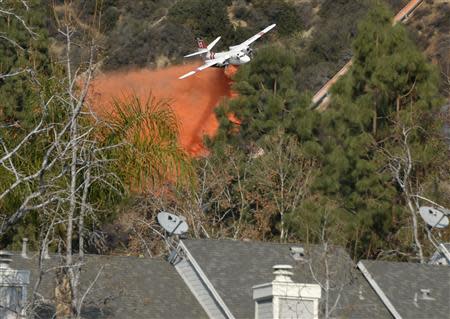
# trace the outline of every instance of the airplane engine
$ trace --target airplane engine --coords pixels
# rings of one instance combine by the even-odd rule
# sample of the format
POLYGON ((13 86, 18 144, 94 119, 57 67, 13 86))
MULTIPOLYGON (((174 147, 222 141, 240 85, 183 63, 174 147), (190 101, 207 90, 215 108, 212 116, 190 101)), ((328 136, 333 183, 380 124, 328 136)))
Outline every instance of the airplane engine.
POLYGON ((244 64, 250 62, 250 56, 244 53, 243 53, 239 55, 238 56, 239 64, 244 64))

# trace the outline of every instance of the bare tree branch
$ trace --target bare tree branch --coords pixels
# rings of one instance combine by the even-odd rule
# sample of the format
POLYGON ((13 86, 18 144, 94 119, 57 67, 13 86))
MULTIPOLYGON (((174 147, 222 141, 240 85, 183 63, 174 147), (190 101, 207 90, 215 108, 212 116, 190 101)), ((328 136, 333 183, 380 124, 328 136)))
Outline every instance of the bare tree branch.
MULTIPOLYGON (((21 23, 22 25, 30 35, 34 40, 38 35, 30 28, 22 17, 15 13, 11 10, 5 9, 0 8, 0 15, 3 15, 12 17, 21 23)), ((25 7, 28 8, 28 6, 25 7)))

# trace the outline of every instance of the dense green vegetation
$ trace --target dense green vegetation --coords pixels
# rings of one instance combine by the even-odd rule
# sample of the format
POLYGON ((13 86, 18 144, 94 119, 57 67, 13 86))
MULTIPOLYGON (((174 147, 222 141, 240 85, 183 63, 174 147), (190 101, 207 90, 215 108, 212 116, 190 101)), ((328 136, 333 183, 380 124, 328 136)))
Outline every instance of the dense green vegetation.
POLYGON ((0 136, 0 193, 1 245, 19 248, 23 237, 29 238, 32 249, 37 249, 45 237, 51 232, 51 249, 61 249, 61 242, 80 242, 82 237, 89 243, 81 245, 84 249, 98 251, 104 238, 99 237, 98 228, 116 217, 118 205, 127 199, 127 193, 143 186, 160 185, 176 176, 179 180, 188 182, 191 169, 187 154, 178 146, 178 123, 168 101, 159 101, 150 96, 145 103, 133 96, 125 96, 114 104, 115 112, 104 122, 92 115, 84 104, 88 87, 83 81, 90 78, 94 66, 82 56, 75 55, 90 45, 91 29, 84 32, 70 32, 60 39, 64 55, 50 59, 48 29, 57 28, 61 34, 69 30, 77 30, 71 10, 49 25, 47 12, 48 6, 37 0, 24 3, 9 2, 2 3, 1 26, 0 51, 2 55, 0 74, 0 94, 2 98, 0 136), (72 231, 74 220, 80 224, 79 233, 68 235, 68 228, 72 231), (152 139, 145 138, 142 132, 153 132, 152 139), (72 63, 67 63, 67 58, 75 57, 72 63), (94 229, 87 236, 86 229, 94 229), (76 53, 71 52, 73 42, 76 53), (80 82, 79 73, 84 76, 80 82))
POLYGON ((18 72, 18 76, 8 76, 0 79, 1 121, 12 124, 18 120, 23 128, 29 128, 33 119, 33 111, 36 106, 36 101, 38 98, 33 85, 33 74, 30 65, 35 66, 35 70, 38 74, 42 73, 46 75, 50 75, 48 48, 47 27, 45 18, 49 11, 45 10, 36 10, 36 8, 42 6, 41 0, 30 1, 30 5, 34 10, 28 13, 21 4, 12 2, 10 4, 12 10, 18 10, 19 14, 23 14, 25 23, 36 26, 33 29, 34 34, 30 34, 20 21, 11 18, 7 16, 0 17, 0 34, 9 36, 0 42, 0 51, 1 61, 0 70, 1 74, 12 75, 18 72))
POLYGON ((359 35, 353 44, 354 62, 351 73, 339 82, 334 89, 333 101, 329 107, 329 111, 323 113, 321 124, 321 144, 324 155, 323 173, 319 177, 317 185, 318 189, 341 200, 344 209, 349 212, 355 212, 368 227, 363 237, 366 247, 385 245, 392 234, 397 234, 388 245, 393 247, 404 245, 402 241, 408 237, 398 231, 405 224, 405 201, 403 191, 397 181, 393 180, 393 173, 389 168, 394 157, 403 156, 401 151, 402 133, 404 129, 410 130, 408 143, 413 159, 414 167, 410 177, 414 182, 417 192, 429 193, 434 187, 435 197, 442 191, 438 186, 443 182, 439 173, 446 168, 446 145, 439 139, 440 133, 438 115, 442 101, 439 97, 438 86, 438 77, 435 69, 429 65, 410 39, 402 26, 390 27, 391 16, 382 8, 376 8, 360 26, 359 35), (434 186, 427 185, 427 181, 434 179, 434 186))
MULTIPOLYGON (((50 59, 48 53, 48 41, 45 17, 48 11, 35 9, 42 6, 42 1, 36 0, 28 3, 32 10, 27 11, 22 4, 11 1, 7 2, 10 12, 15 12, 23 18, 24 23, 35 26, 32 31, 27 29, 21 21, 6 15, 0 17, 0 34, 4 36, 0 42, 0 54, 1 58, 0 71, 0 109, 0 136, 2 144, 2 155, 5 149, 13 149, 16 145, 39 121, 41 115, 40 102, 39 81, 51 75, 50 59)), ((34 160, 42 154, 44 139, 33 139, 20 154, 24 160, 15 163, 19 169, 31 170, 40 164, 34 160)), ((20 205, 27 187, 19 187, 7 197, 7 200, 0 200, 0 211, 5 212, 11 212, 16 210, 20 205)), ((3 192, 15 179, 13 172, 0 167, 0 188, 3 192)), ((18 240, 25 233, 36 230, 36 217, 31 217, 25 222, 29 224, 15 234, 18 240)), ((15 232, 9 232, 9 239, 13 236, 15 232)))
MULTIPOLYGON (((291 52, 279 46, 273 46, 260 50, 255 63, 242 67, 235 79, 239 97, 227 103, 217 112, 221 123, 220 132, 212 144, 215 156, 229 156, 220 152, 228 143, 245 154, 240 165, 247 165, 248 157, 261 147, 270 155, 264 145, 266 139, 280 130, 298 141, 299 152, 317 163, 316 177, 310 187, 310 198, 306 197, 301 205, 287 214, 292 226, 291 231, 304 240, 312 237, 309 233, 320 233, 319 229, 305 231, 304 223, 308 224, 325 213, 329 216, 327 207, 332 207, 333 224, 340 226, 340 242, 349 245, 357 256, 373 257, 384 251, 399 249, 415 255, 418 249, 410 241, 413 232, 408 227, 410 219, 406 203, 410 199, 406 193, 422 195, 432 199, 447 200, 445 190, 448 153, 441 136, 442 132, 439 111, 443 101, 439 96, 438 74, 410 40, 403 26, 391 27, 392 16, 386 8, 381 6, 374 8, 359 26, 358 35, 353 44, 354 64, 350 73, 338 82, 333 91, 332 101, 327 110, 320 113, 310 108, 309 100, 295 89, 296 85, 294 74, 295 59, 291 52), (400 179, 405 178, 404 168, 405 147, 404 143, 404 130, 408 131, 407 149, 412 155, 412 168, 407 177, 411 181, 406 192, 397 180, 392 166, 400 165, 400 179), (241 121, 238 130, 227 116, 234 113, 241 121)), ((320 217, 316 227, 323 227, 320 217)), ((259 206, 255 203, 250 208, 259 206)))

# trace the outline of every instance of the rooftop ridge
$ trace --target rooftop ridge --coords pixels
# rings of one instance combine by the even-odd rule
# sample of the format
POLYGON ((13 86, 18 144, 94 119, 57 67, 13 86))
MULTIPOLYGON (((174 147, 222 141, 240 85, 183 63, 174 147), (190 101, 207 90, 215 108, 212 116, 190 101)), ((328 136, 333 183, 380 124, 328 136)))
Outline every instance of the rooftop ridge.
MULTIPOLYGON (((102 257, 113 258, 121 258, 145 260, 157 260, 166 261, 166 258, 163 256, 156 256, 152 257, 144 256, 126 255, 104 254, 84 254, 84 256, 89 258, 90 257, 98 258, 102 257)), ((28 251, 28 259, 32 259, 38 257, 38 254, 39 255, 37 251, 28 251)), ((62 257, 66 256, 64 254, 50 253, 49 252, 50 259, 53 258, 62 257)), ((10 251, 12 257, 22 257, 20 251, 10 251)), ((78 256, 78 254, 73 254, 74 258, 78 256)))
MULTIPOLYGON (((182 241, 195 241, 228 242, 234 242, 244 244, 262 244, 284 246, 300 245, 304 247, 322 247, 322 245, 320 244, 315 244, 299 242, 288 242, 284 243, 268 241, 256 240, 250 239, 252 240, 247 240, 228 238, 189 238, 185 239, 180 240, 182 241)), ((345 249, 343 246, 337 245, 328 245, 329 247, 345 249)))

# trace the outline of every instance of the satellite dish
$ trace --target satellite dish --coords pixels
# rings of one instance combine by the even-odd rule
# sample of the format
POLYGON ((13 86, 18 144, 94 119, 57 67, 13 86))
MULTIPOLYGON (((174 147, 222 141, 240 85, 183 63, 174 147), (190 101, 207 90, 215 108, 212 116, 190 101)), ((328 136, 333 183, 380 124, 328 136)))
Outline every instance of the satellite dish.
POLYGON ((449 215, 449 212, 446 211, 445 213, 435 208, 426 206, 423 206, 419 208, 419 212, 424 221, 431 227, 436 228, 444 228, 448 226, 449 224, 449 218, 445 215, 449 215))
POLYGON ((157 219, 160 225, 168 232, 170 236, 174 234, 176 235, 180 235, 187 232, 188 230, 188 226, 186 222, 184 217, 175 215, 167 212, 161 212, 157 215, 157 219))

